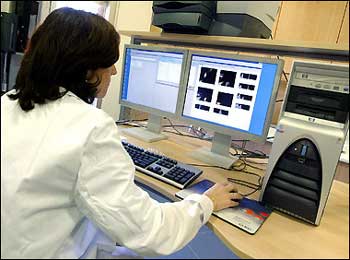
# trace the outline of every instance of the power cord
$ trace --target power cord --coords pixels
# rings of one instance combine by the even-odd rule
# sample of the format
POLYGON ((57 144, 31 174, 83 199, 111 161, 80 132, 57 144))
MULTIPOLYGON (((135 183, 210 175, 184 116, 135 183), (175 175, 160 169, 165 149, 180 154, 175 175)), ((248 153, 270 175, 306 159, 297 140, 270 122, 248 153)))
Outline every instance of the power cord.
POLYGON ((264 169, 255 166, 247 163, 244 159, 240 159, 238 160, 239 164, 237 166, 237 164, 232 166, 231 169, 227 169, 223 167, 210 165, 199 164, 187 163, 189 165, 200 167, 206 167, 217 168, 229 171, 236 171, 251 175, 258 177, 258 179, 257 184, 252 182, 247 181, 235 178, 228 177, 227 180, 238 185, 246 187, 247 187, 254 190, 250 192, 245 194, 240 194, 243 196, 249 196, 253 194, 262 188, 263 177, 256 173, 246 170, 246 166, 263 171, 264 169))
MULTIPOLYGON (((135 122, 141 122, 146 121, 149 119, 147 118, 145 119, 139 119, 135 120, 137 119, 133 120, 132 119, 126 120, 119 120, 115 122, 117 126, 118 125, 127 125, 131 124, 135 122)), ((138 124, 137 124, 137 126, 143 126, 138 124)))
POLYGON ((183 135, 179 130, 175 128, 175 127, 169 118, 165 118, 169 121, 171 127, 180 135, 183 135))
POLYGON ((239 185, 253 189, 253 191, 248 193, 242 194, 241 195, 245 197, 249 196, 253 194, 262 188, 260 187, 251 185, 252 183, 242 181, 242 180, 231 178, 227 178, 228 181, 236 184, 239 185))

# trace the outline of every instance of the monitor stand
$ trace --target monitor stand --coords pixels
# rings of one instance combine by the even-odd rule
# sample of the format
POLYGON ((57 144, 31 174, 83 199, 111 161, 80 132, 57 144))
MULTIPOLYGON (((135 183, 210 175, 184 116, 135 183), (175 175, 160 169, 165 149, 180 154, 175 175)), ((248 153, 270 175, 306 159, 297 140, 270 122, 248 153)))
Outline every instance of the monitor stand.
POLYGON ((134 137, 138 139, 150 143, 169 138, 165 134, 161 134, 162 124, 161 126, 162 118, 163 117, 157 115, 149 114, 149 120, 148 118, 147 128, 140 127, 136 127, 124 129, 121 131, 127 135, 134 137))
POLYGON ((194 151, 191 155, 194 158, 206 163, 210 165, 224 167, 222 168, 230 169, 231 167, 239 158, 235 156, 230 155, 231 141, 231 136, 215 132, 213 137, 211 150, 205 147, 194 151))

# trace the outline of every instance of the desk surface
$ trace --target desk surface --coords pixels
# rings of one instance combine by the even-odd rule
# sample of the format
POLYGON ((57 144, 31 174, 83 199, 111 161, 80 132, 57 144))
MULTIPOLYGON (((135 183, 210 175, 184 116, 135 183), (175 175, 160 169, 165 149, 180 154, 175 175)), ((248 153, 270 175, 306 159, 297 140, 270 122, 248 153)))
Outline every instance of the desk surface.
MULTIPOLYGON (((338 181, 334 181, 331 190, 321 222, 320 226, 315 226, 291 217, 280 212, 274 211, 258 231, 255 235, 251 235, 225 222, 214 216, 211 216, 207 224, 220 239, 238 256, 244 258, 341 258, 349 258, 349 185, 338 181)), ((210 143, 200 140, 187 137, 181 137, 177 135, 166 133, 170 139, 152 143, 146 143, 125 135, 128 141, 134 144, 147 148, 155 149, 164 154, 185 163, 205 164, 192 158, 188 155, 195 149, 206 146, 210 147, 210 143)), ((197 182, 205 178, 215 181, 225 181, 227 177, 241 178, 256 183, 258 177, 248 175, 240 172, 230 171, 215 168, 199 167, 203 169, 204 173, 195 181, 197 182)), ((172 200, 176 200, 175 193, 180 190, 146 175, 136 172, 136 180, 158 191, 172 200)), ((240 191, 248 193, 251 189, 239 186, 240 191)), ((265 171, 261 171, 247 168, 248 170, 253 171, 263 175, 265 171)), ((257 199, 259 195, 259 191, 249 197, 257 199)), ((260 164, 256 167, 264 168, 264 164, 260 164)))

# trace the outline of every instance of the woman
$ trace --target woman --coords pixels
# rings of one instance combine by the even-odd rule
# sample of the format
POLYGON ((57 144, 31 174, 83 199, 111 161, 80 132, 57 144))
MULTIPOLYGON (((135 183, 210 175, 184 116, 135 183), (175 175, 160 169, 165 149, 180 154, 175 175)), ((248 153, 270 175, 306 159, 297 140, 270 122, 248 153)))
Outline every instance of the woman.
POLYGON ((134 164, 121 144, 116 125, 110 117, 102 111, 90 105, 96 97, 101 98, 105 96, 112 76, 116 74, 114 63, 118 60, 120 38, 113 26, 101 17, 93 14, 68 8, 62 8, 52 12, 33 35, 24 57, 16 81, 15 90, 1 97, 1 103, 1 258, 86 258, 99 257, 101 252, 115 255, 136 254, 121 247, 115 247, 116 243, 130 249, 140 255, 161 255, 170 254, 182 248, 194 237, 201 226, 206 223, 213 211, 238 205, 232 200, 242 198, 235 192, 232 184, 217 184, 203 195, 193 195, 180 202, 161 204, 151 199, 148 194, 134 184, 134 164))

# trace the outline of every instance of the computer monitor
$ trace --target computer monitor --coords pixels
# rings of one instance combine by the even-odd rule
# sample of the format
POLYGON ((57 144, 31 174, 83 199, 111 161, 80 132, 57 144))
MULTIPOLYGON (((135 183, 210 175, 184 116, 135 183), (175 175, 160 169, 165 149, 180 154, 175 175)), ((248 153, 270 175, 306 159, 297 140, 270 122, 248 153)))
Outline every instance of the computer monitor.
POLYGON ((161 123, 162 117, 173 117, 175 115, 179 93, 179 88, 182 84, 184 72, 184 67, 187 56, 187 50, 162 47, 132 45, 125 45, 120 97, 119 101, 121 105, 149 113, 149 117, 146 129, 142 128, 131 128, 123 130, 125 133, 137 138, 148 142, 152 142, 168 138, 167 136, 161 133, 161 123))
POLYGON ((213 165, 229 168, 238 159, 231 156, 229 152, 231 145, 231 138, 263 142, 265 141, 270 125, 279 83, 284 62, 283 60, 268 58, 208 52, 199 52, 191 51, 188 55, 185 74, 186 78, 183 91, 178 104, 178 109, 181 120, 214 131, 211 150, 203 148, 190 154, 200 160, 213 165))

